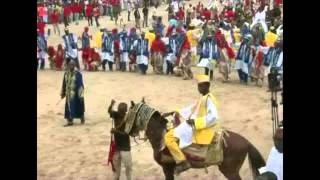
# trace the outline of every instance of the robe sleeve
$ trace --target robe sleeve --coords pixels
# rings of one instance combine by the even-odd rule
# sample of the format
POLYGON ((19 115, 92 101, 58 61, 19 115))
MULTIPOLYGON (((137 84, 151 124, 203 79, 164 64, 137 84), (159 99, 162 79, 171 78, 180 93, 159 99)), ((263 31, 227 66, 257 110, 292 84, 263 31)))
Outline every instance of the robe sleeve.
POLYGON ((61 95, 64 94, 66 94, 66 73, 64 73, 63 81, 62 86, 61 95))
POLYGON ((281 68, 282 68, 283 62, 283 53, 281 52, 279 56, 279 58, 277 62, 276 67, 281 68))
POLYGON ((77 75, 76 80, 78 81, 76 82, 78 89, 78 96, 79 98, 83 98, 84 96, 84 88, 83 81, 81 73, 78 72, 77 75))
POLYGON ((208 96, 207 103, 207 114, 205 116, 196 118, 194 121, 195 123, 195 129, 197 130, 206 128, 211 126, 215 123, 217 118, 218 118, 218 115, 216 107, 213 103, 212 99, 209 97, 208 96))
POLYGON ((76 48, 78 48, 78 37, 75 35, 73 35, 74 41, 76 45, 76 48))
POLYGON ((123 50, 123 42, 124 41, 120 40, 120 46, 119 47, 121 53, 123 50))
POLYGON ((193 104, 192 104, 184 108, 177 110, 179 113, 181 117, 182 115, 183 119, 187 120, 192 112, 192 108, 197 104, 195 103, 193 104))
POLYGON ((136 39, 133 43, 132 48, 135 49, 136 49, 138 42, 136 39))

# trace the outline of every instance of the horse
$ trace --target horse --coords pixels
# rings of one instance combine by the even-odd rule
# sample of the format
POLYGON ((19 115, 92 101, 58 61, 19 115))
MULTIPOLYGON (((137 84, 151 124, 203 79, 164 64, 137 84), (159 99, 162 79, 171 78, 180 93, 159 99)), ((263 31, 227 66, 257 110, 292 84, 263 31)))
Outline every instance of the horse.
MULTIPOLYGON (((128 113, 128 117, 132 117, 133 123, 134 124, 131 128, 127 129, 128 121, 126 125, 126 130, 131 136, 135 136, 137 127, 136 123, 137 124, 143 124, 139 130, 144 130, 146 138, 150 143, 152 147, 153 151, 154 160, 162 167, 165 178, 165 180, 174 180, 174 171, 176 164, 170 154, 169 155, 172 159, 172 161, 163 161, 161 156, 163 156, 163 152, 169 149, 165 148, 163 151, 164 134, 168 131, 167 126, 168 121, 165 117, 165 112, 162 116, 159 111, 154 110, 152 114, 148 115, 142 111, 139 115, 140 107, 143 105, 149 108, 152 108, 150 106, 146 105, 144 101, 141 103, 136 104, 131 100, 131 106, 128 113), (137 116, 142 122, 137 123, 137 116), (149 118, 141 118, 141 116, 150 117, 149 118)), ((254 180, 259 173, 258 169, 265 166, 265 161, 260 153, 252 143, 248 140, 242 136, 236 133, 231 131, 227 131, 228 135, 224 137, 226 143, 222 145, 223 153, 223 158, 222 163, 218 164, 220 172, 229 180, 241 180, 239 173, 241 167, 247 155, 249 158, 249 162, 254 180)), ((208 164, 203 161, 199 161, 191 160, 187 157, 191 165, 191 168, 206 168, 208 164)))

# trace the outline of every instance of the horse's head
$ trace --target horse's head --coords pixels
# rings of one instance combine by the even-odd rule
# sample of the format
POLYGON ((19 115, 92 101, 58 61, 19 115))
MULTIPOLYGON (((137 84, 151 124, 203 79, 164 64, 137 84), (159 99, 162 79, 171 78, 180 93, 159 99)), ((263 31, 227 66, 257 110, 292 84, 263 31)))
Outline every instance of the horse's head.
MULTIPOLYGON (((135 102, 131 100, 131 104, 130 109, 131 109, 137 104, 135 102)), ((142 97, 141 103, 145 104, 145 99, 146 98, 142 97)))
POLYGON ((166 132, 166 129, 168 121, 165 117, 161 116, 161 114, 157 111, 147 105, 144 98, 142 98, 141 103, 136 103, 133 101, 131 101, 131 105, 128 114, 127 122, 126 126, 128 126, 128 130, 130 135, 134 136, 138 134, 137 132, 141 131, 145 131, 146 135, 149 140, 154 140, 156 139, 160 141, 163 136, 164 132, 166 132))

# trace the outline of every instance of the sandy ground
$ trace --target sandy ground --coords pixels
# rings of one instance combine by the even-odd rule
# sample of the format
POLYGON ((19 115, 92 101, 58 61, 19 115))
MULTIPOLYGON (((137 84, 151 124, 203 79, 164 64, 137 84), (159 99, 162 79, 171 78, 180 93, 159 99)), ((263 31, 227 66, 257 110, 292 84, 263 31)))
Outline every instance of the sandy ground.
MULTIPOLYGON (((37 97, 37 124, 38 130, 37 148, 38 180, 87 180, 91 179, 102 180, 112 179, 111 167, 102 165, 107 159, 110 137, 111 120, 107 114, 107 108, 112 98, 118 102, 140 101, 143 95, 148 104, 162 112, 166 112, 183 107, 197 100, 198 96, 195 80, 184 81, 180 78, 162 75, 154 75, 150 66, 147 76, 134 73, 124 72, 83 72, 85 88, 86 124, 80 126, 80 120, 75 120, 75 127, 62 127, 65 123, 64 116, 64 101, 57 105, 62 84, 63 72, 49 71, 51 70, 38 71, 37 97)), ((222 83, 220 74, 216 70, 215 81, 211 88, 219 102, 219 114, 225 128, 241 134, 254 144, 266 159, 272 146, 272 130, 270 93, 266 93, 266 85, 261 88, 252 85, 244 86, 239 84, 236 72, 232 72, 232 79, 230 83, 222 83)), ((161 167, 154 162, 152 148, 148 142, 132 148, 133 166, 133 175, 135 180, 141 179, 150 180, 164 179, 161 167)), ((192 169, 181 174, 179 179, 212 179, 221 180, 225 179, 216 167, 210 167, 207 175, 203 169, 196 170, 192 169)), ((241 170, 241 175, 244 180, 252 179, 247 160, 241 170)), ((80 35, 87 22, 82 21, 79 26, 71 25, 70 31, 80 35)), ((63 41, 58 36, 52 35, 49 40, 49 45, 56 45, 63 41)), ((105 17, 100 20, 103 27, 113 28, 113 23, 105 17)), ((193 68, 194 74, 203 73, 202 69, 193 68)), ((160 14, 167 18, 162 6, 160 14)), ((91 33, 98 28, 90 28, 91 33)), ((133 17, 129 27, 133 24, 133 17)), ((126 178, 122 175, 121 180, 126 178)), ((196 4, 196 0, 191 3, 196 4)), ((132 145, 136 145, 132 140, 132 145)))

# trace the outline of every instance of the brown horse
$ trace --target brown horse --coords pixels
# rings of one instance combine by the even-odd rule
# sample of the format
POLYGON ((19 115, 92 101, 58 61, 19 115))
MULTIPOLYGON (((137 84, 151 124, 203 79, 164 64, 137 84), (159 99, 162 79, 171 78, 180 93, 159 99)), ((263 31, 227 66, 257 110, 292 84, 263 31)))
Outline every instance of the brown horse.
MULTIPOLYGON (((231 131, 227 131, 229 136, 225 138, 227 146, 224 145, 223 150, 223 162, 219 165, 219 169, 228 180, 241 180, 239 173, 239 171, 247 155, 249 156, 249 161, 254 180, 259 173, 258 169, 265 166, 265 161, 257 149, 246 139, 240 135, 231 131)), ((145 131, 147 139, 149 140, 153 149, 154 153, 153 153, 155 161, 161 166, 162 166, 165 177, 165 180, 174 180, 174 170, 176 165, 174 161, 168 162, 163 162, 161 159, 162 154, 161 148, 163 144, 163 140, 164 136, 167 131, 167 126, 168 120, 161 115, 157 110, 152 115, 150 119, 144 119, 146 126, 142 129, 145 131)), ((207 166, 205 164, 194 161, 188 159, 193 168, 204 168, 207 166)), ((131 106, 130 111, 136 105, 131 100, 131 106)), ((129 135, 132 131, 131 129, 129 135)), ((133 120, 136 121, 136 118, 133 120)))

